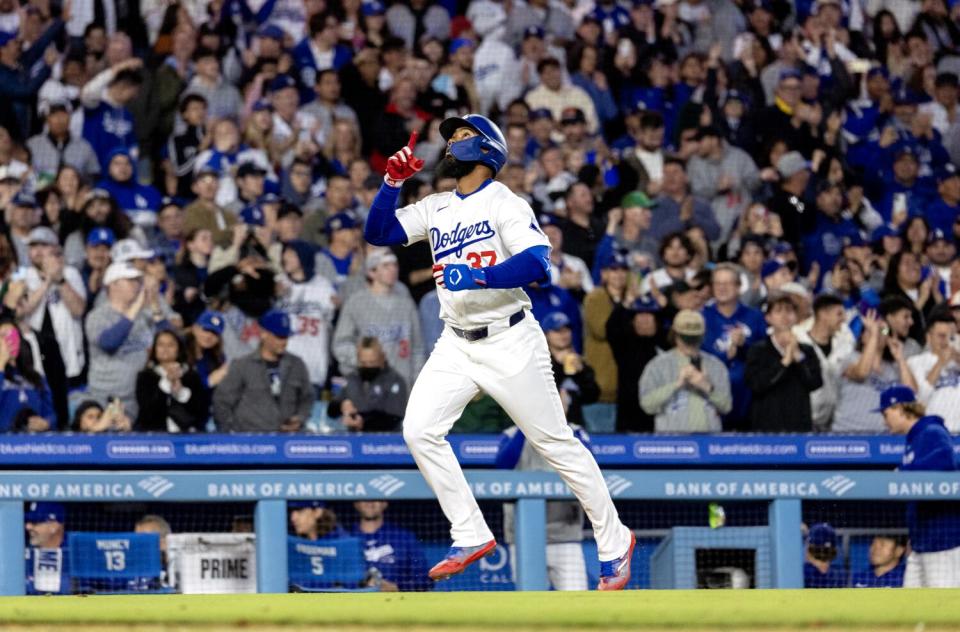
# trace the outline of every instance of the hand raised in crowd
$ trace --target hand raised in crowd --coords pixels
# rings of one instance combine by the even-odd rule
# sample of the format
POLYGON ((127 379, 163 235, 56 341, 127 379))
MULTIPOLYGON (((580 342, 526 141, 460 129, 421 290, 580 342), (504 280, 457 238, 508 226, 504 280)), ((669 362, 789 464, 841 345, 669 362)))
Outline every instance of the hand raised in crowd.
POLYGON ((64 261, 62 253, 51 251, 43 259, 41 265, 41 275, 45 281, 56 284, 63 281, 64 261))
POLYGON ((45 432, 51 429, 50 423, 44 418, 38 415, 32 415, 27 418, 26 431, 29 432, 45 432))
POLYGON ((141 287, 140 291, 130 306, 123 315, 129 320, 134 320, 143 308, 147 299, 146 287, 141 287))
POLYGON ((615 234, 621 223, 623 218, 623 209, 620 207, 615 207, 608 211, 607 220, 606 235, 612 236, 615 234))

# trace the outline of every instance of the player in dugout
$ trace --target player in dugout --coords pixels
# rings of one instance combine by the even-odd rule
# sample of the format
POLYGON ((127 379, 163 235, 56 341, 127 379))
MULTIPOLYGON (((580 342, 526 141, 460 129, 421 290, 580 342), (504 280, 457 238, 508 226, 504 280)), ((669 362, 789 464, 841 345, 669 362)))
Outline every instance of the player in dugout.
MULTIPOLYGON (((907 503, 907 522, 911 550, 908 556, 903 583, 904 587, 960 587, 960 502, 954 501, 911 501, 907 503)), ((918 401, 913 390, 903 385, 894 385, 881 392, 879 412, 883 414, 886 425, 892 433, 906 435, 906 447, 899 470, 906 471, 935 471, 954 472, 959 469, 954 452, 952 437, 947 430, 941 417, 927 414, 924 405, 918 401)))
POLYGON ((448 148, 438 168, 438 175, 457 179, 456 191, 433 194, 416 203, 396 209, 402 183, 422 169, 425 161, 415 156, 416 131, 405 146, 388 160, 383 184, 373 202, 365 228, 365 240, 377 246, 391 246, 429 240, 445 329, 411 390, 403 424, 403 436, 422 474, 433 489, 450 524, 453 544, 446 557, 429 571, 430 579, 443 580, 462 572, 468 565, 494 552, 496 544, 446 436, 469 402, 480 391, 486 392, 506 411, 540 455, 557 471, 583 506, 594 529, 601 566, 599 590, 622 590, 628 584, 635 536, 620 520, 596 461, 567 424, 551 367, 551 358, 543 332, 530 312, 531 302, 521 288, 535 282, 549 283, 549 241, 538 225, 531 206, 493 178, 506 162, 507 150, 503 134, 493 122, 478 114, 444 119, 439 128, 448 148))

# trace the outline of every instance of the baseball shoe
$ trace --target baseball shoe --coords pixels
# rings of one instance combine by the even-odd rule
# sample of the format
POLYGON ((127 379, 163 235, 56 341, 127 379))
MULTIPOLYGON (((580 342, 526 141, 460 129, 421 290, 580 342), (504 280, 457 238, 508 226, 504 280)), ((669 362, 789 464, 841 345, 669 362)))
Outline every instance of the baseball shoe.
POLYGON ((629 581, 631 576, 631 562, 636 542, 635 534, 631 533, 630 545, 627 551, 623 556, 611 561, 601 562, 600 580, 597 590, 602 591, 616 591, 623 590, 629 581))
POLYGON ((491 555, 496 547, 495 539, 484 544, 472 547, 458 547, 454 546, 450 548, 445 559, 438 563, 429 571, 428 576, 435 581, 444 580, 461 573, 472 563, 483 557, 491 555))

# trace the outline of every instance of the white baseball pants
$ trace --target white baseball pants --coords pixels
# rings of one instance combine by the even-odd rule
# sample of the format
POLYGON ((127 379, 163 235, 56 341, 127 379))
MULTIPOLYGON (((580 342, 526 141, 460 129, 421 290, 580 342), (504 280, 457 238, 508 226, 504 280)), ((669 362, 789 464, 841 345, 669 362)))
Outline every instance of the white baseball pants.
POLYGON ((905 569, 903 586, 907 588, 960 588, 960 547, 951 549, 942 551, 925 553, 912 552, 908 555, 905 569))
POLYGON ((612 560, 624 554, 629 546, 630 532, 621 522, 598 466, 592 454, 574 435, 567 423, 555 383, 546 338, 529 311, 523 321, 505 331, 473 343, 460 338, 446 327, 414 385, 407 405, 403 427, 404 438, 422 474, 437 496, 444 514, 451 523, 451 535, 454 546, 468 547, 480 545, 493 538, 446 436, 472 398, 481 390, 490 395, 514 421, 541 456, 555 469, 579 500, 592 524, 601 562, 612 560))

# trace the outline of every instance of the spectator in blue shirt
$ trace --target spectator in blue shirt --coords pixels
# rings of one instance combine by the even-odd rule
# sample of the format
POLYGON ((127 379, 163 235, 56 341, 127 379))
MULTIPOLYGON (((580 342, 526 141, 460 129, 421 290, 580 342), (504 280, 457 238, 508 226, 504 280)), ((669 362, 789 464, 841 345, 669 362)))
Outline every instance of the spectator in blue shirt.
POLYGON ((30 133, 34 100, 41 87, 51 74, 52 68, 57 62, 59 55, 51 45, 64 29, 64 20, 54 19, 46 30, 25 49, 23 47, 24 42, 16 31, 12 32, 0 31, 0 98, 11 111, 14 120, 10 120, 5 116, 0 116, 0 125, 6 128, 16 140, 25 140, 30 133))
POLYGON ((853 573, 853 587, 858 588, 899 587, 903 586, 905 566, 904 557, 907 545, 907 540, 906 536, 890 535, 877 535, 872 540, 869 551, 869 563, 867 567, 853 573))
POLYGON ((816 217, 813 230, 803 237, 803 261, 805 266, 803 272, 807 272, 816 264, 821 272, 831 270, 836 261, 841 255, 847 239, 851 245, 863 242, 856 223, 843 214, 843 195, 840 185, 824 181, 817 186, 816 207, 816 217))
MULTIPOLYGON (((906 518, 910 539, 911 552, 908 557, 903 581, 904 587, 960 587, 960 501, 912 501, 907 503, 906 518)), ((952 439, 941 417, 933 415, 927 416, 925 406, 917 401, 914 391, 905 385, 894 385, 881 392, 879 412, 883 414, 886 425, 892 433, 906 435, 906 446, 900 469, 904 471, 925 471, 956 472, 958 468, 952 439)))
POLYGON ((55 426, 56 420, 51 391, 45 379, 35 370, 29 347, 22 341, 19 329, 11 320, 0 321, 0 394, 0 432, 22 431, 35 432, 44 432, 55 426))
POLYGON ((804 588, 839 588, 846 587, 847 583, 846 573, 842 569, 834 566, 833 561, 837 558, 839 542, 837 534, 833 527, 827 523, 818 523, 811 526, 807 535, 806 552, 806 559, 804 565, 804 588))
POLYGON ((408 591, 426 591, 431 587, 427 572, 428 568, 425 556, 415 534, 408 530, 386 521, 384 516, 388 506, 387 501, 359 501, 353 504, 359 518, 353 530, 354 534, 362 539, 367 564, 374 577, 379 574, 379 581, 374 580, 374 584, 383 592, 408 591))
POLYGON ((127 148, 132 156, 137 157, 138 149, 133 116, 127 107, 138 95, 144 79, 140 72, 142 61, 135 57, 126 60, 102 72, 85 84, 79 96, 84 109, 83 137, 90 143, 100 162, 102 172, 106 172, 112 151, 118 148, 127 148))
POLYGON ((960 215, 960 173, 952 163, 947 163, 938 170, 937 177, 937 194, 930 205, 925 210, 925 215, 932 229, 939 229, 948 235, 954 234, 954 226, 957 219, 960 215))
POLYGON ((721 263, 713 270, 711 284, 714 301, 703 309, 706 328, 702 349, 723 361, 729 372, 734 407, 724 418, 725 429, 742 429, 748 414, 751 400, 751 392, 746 383, 745 373, 747 350, 754 344, 764 339, 767 327, 763 315, 759 310, 747 306, 739 301, 740 274, 734 265, 721 263))
POLYGON ((309 21, 309 36, 296 45, 291 51, 301 84, 300 95, 303 104, 312 101, 316 96, 313 89, 319 72, 328 69, 339 70, 351 61, 352 54, 349 48, 339 43, 341 21, 333 11, 323 11, 312 16, 309 21))

